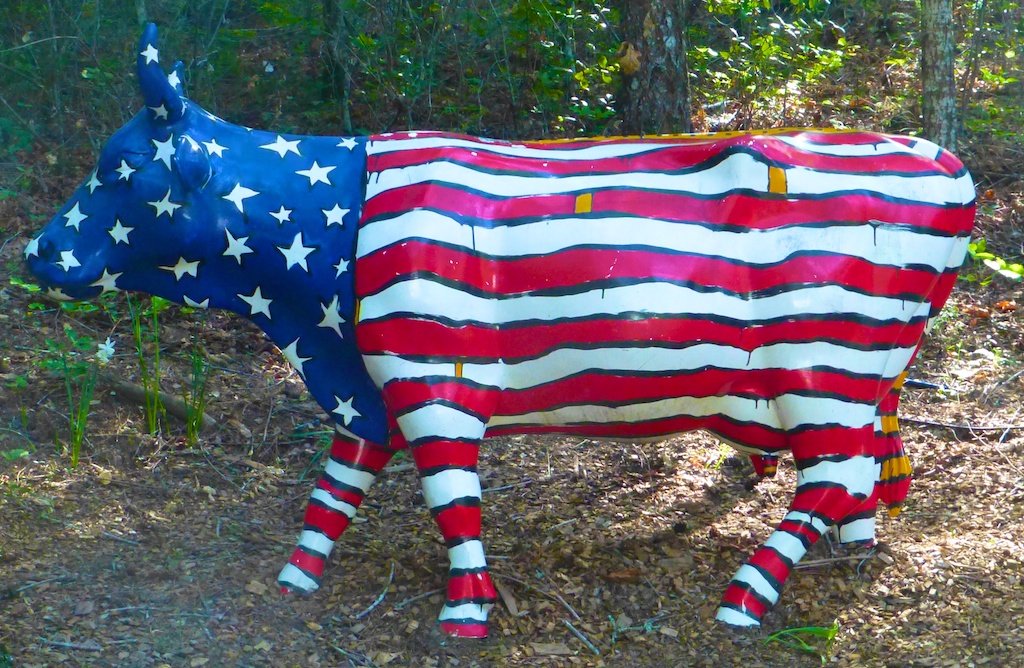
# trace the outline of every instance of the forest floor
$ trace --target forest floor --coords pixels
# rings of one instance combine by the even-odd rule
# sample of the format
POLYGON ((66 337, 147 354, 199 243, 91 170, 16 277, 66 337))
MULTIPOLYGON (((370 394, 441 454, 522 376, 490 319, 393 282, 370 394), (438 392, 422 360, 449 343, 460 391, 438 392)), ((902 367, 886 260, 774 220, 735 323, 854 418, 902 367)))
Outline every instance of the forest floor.
MULTIPOLYGON (((415 470, 401 455, 377 483, 332 558, 321 592, 307 598, 280 596, 275 577, 291 552, 326 439, 319 410, 277 350, 248 321, 215 313, 204 322, 173 309, 162 316, 160 334, 166 392, 187 388, 191 341, 201 338, 213 364, 207 412, 218 424, 188 446, 181 423, 170 417, 162 436, 147 436, 141 406, 118 398, 102 379, 95 393, 81 463, 72 470, 62 444, 67 441, 69 406, 63 378, 45 367, 66 323, 98 342, 111 335, 118 350, 106 373, 120 380, 139 382, 129 322, 112 325, 109 312, 58 309, 1 277, 0 284, 0 558, 0 666, 623 666, 815 666, 827 655, 837 666, 1024 666, 1024 325, 1020 285, 996 278, 989 286, 962 282, 911 374, 945 389, 907 389, 901 407, 903 435, 916 475, 904 512, 894 520, 880 512, 877 551, 832 552, 820 542, 790 578, 762 630, 736 632, 712 621, 728 579, 784 515, 794 484, 793 464, 784 457, 777 477, 754 483, 750 464, 702 433, 649 444, 607 444, 560 438, 507 438, 483 447, 484 538, 502 598, 491 614, 491 637, 480 642, 441 636, 435 623, 447 571, 446 550, 423 502, 415 470), (836 627, 830 648, 811 638, 811 653, 767 639, 778 630, 836 627)), ((1004 190, 981 196, 978 236, 1014 255, 1023 211, 1020 191, 1004 190)), ((25 221, 0 250, 0 272, 19 274, 21 253, 34 225, 25 221)))

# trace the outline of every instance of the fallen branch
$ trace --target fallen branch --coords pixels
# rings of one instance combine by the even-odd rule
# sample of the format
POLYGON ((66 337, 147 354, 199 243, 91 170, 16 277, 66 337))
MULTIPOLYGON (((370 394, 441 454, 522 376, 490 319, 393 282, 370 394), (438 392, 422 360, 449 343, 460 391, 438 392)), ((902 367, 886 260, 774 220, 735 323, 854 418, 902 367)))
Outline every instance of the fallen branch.
POLYGON ((409 598, 395 605, 393 609, 397 611, 401 610, 413 602, 429 597, 435 594, 444 592, 445 588, 441 588, 433 590, 409 598))
POLYGON ((899 416, 899 421, 914 424, 958 430, 977 431, 1001 431, 1024 430, 1024 425, 1007 425, 983 427, 966 424, 953 424, 915 418, 899 416))
POLYGON ((860 562, 870 558, 875 555, 872 553, 857 555, 839 556, 822 559, 802 561, 793 568, 798 569, 806 569, 818 566, 831 564, 839 562, 860 562))
POLYGON ((100 534, 113 540, 136 546, 139 546, 141 543, 137 541, 118 536, 109 532, 104 531, 100 534))
POLYGON ((593 652, 596 656, 600 656, 600 651, 584 634, 577 629, 567 620, 562 619, 563 623, 593 652))
POLYGON ((378 598, 365 610, 352 616, 355 619, 360 619, 368 614, 383 601, 394 579, 395 571, 395 564, 392 560, 390 576, 387 583, 378 598))
MULTIPOLYGON (((148 393, 146 389, 139 385, 132 383, 104 374, 101 378, 118 397, 142 406, 146 405, 148 393)), ((189 419, 189 409, 184 401, 179 398, 160 391, 159 399, 167 413, 185 422, 189 419)), ((201 419, 200 430, 214 430, 218 425, 216 420, 204 412, 201 419)))
POLYGON ((94 644, 82 644, 44 639, 39 639, 44 643, 51 645, 65 648, 82 650, 87 651, 102 651, 103 648, 94 644))
POLYGON ((491 576, 496 578, 505 579, 516 583, 560 603, 577 621, 582 621, 581 616, 559 595, 546 592, 524 581, 512 576, 491 572, 491 576))

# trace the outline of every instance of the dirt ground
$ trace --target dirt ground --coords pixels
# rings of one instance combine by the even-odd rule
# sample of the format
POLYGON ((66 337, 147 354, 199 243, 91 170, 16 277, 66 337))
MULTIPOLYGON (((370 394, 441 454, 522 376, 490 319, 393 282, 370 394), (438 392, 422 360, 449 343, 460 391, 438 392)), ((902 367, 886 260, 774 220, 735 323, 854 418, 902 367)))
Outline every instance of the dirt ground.
MULTIPOLYGON (((837 666, 1024 666, 1024 366, 1024 312, 1018 284, 997 279, 987 286, 963 282, 911 375, 940 387, 906 390, 902 407, 904 440, 915 466, 915 480, 903 515, 879 518, 879 550, 833 553, 821 542, 792 576, 761 631, 736 632, 712 620, 729 577, 783 516, 795 482, 791 463, 783 460, 778 477, 755 484, 750 464, 702 433, 642 446, 561 439, 510 438, 489 443, 483 450, 484 539, 502 599, 491 614, 491 637, 480 642, 443 637, 435 626, 448 566, 443 543, 426 509, 409 459, 399 457, 379 480, 333 557, 322 590, 310 598, 281 597, 274 580, 291 551, 326 440, 322 416, 280 354, 245 320, 214 313, 204 322, 173 310, 162 315, 160 332, 165 391, 178 395, 188 384, 188 351, 198 336, 214 364, 207 412, 218 424, 188 446, 181 421, 171 417, 161 436, 148 436, 141 406, 114 394, 102 378, 96 390, 80 465, 71 470, 67 453, 69 403, 62 377, 44 366, 66 323, 97 342, 112 337, 116 353, 105 374, 134 383, 140 376, 123 303, 116 326, 107 311, 65 311, 7 281, 17 273, 30 228, 0 243, 0 544, 0 667, 100 666, 815 666, 826 660, 837 666), (832 646, 810 637, 814 652, 767 640, 778 630, 835 625, 832 646)), ((1008 256, 1019 253, 1020 193, 1006 192, 983 197, 979 233, 1008 256)))

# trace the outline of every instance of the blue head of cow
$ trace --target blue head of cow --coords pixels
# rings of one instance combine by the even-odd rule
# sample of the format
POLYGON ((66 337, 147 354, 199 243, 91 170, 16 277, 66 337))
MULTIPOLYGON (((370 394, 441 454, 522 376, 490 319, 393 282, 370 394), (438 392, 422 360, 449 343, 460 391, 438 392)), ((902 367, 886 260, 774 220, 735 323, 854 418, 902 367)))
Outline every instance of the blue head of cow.
POLYGON ((285 136, 248 129, 220 120, 184 97, 181 62, 167 75, 159 64, 156 27, 150 24, 143 33, 137 61, 139 84, 146 107, 108 141, 92 174, 24 252, 31 270, 51 295, 61 299, 88 299, 114 289, 140 291, 199 308, 227 308, 250 318, 271 336, 303 377, 316 400, 354 434, 379 442, 386 440, 386 422, 380 396, 366 374, 356 348, 353 325, 354 287, 350 268, 363 193, 366 157, 362 138, 285 136))

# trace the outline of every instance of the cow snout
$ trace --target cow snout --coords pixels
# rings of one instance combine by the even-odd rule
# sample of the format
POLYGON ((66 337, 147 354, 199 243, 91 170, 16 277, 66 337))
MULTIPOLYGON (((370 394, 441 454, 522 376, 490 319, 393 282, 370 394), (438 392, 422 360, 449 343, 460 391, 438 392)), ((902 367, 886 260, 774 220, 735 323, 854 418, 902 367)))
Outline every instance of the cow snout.
POLYGON ((56 253, 56 248, 54 243, 50 239, 44 238, 39 240, 37 250, 39 259, 43 262, 50 263, 54 261, 56 253))

